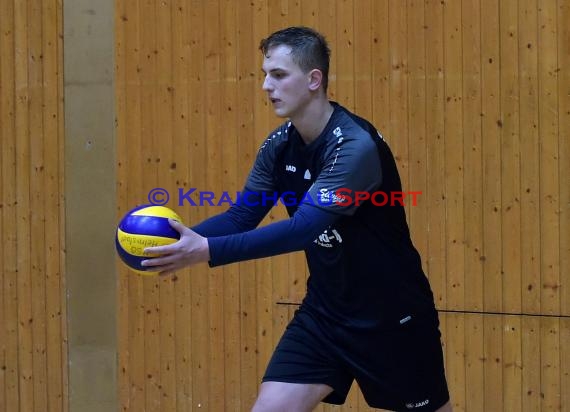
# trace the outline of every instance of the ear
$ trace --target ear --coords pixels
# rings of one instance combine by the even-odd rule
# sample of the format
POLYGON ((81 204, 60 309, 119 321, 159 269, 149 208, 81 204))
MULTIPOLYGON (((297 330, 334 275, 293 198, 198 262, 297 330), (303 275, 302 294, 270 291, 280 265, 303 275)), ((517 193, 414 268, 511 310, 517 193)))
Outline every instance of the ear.
POLYGON ((314 69, 310 71, 308 76, 309 80, 309 88, 311 91, 315 91, 319 89, 320 88, 322 84, 323 76, 322 72, 318 69, 314 69))

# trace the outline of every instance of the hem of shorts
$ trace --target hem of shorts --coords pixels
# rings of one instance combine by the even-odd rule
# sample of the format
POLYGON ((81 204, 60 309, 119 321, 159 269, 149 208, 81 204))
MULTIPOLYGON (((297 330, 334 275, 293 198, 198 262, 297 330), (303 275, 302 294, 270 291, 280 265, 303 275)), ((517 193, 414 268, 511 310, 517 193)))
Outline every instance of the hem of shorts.
MULTIPOLYGON (((369 407, 376 409, 382 409, 388 411, 407 411, 407 410, 411 411, 418 410, 422 412, 425 411, 422 409, 397 409, 399 408, 392 405, 388 405, 385 403, 380 404, 376 403, 369 403, 365 398, 365 401, 369 407)), ((441 403, 436 405, 437 406, 430 405, 431 409, 425 412, 434 411, 435 411, 443 406, 448 402, 450 401, 450 397, 448 395, 447 399, 444 399, 441 403)))
MULTIPOLYGON (((346 396, 344 400, 339 400, 329 399, 329 397, 337 392, 337 391, 331 383, 324 382, 319 380, 303 379, 295 379, 273 378, 266 378, 264 377, 261 381, 262 383, 267 382, 293 383, 296 384, 323 384, 328 386, 332 388, 334 392, 332 392, 320 402, 335 405, 343 405, 346 401, 346 396)), ((341 396, 340 394, 336 396, 341 396)))

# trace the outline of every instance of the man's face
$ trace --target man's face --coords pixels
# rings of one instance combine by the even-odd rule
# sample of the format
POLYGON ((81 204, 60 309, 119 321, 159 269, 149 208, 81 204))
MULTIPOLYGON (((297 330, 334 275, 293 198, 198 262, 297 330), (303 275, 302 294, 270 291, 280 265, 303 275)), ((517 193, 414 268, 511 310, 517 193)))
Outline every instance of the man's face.
POLYGON ((263 90, 267 92, 274 109, 277 116, 291 118, 302 111, 310 97, 310 88, 309 90, 310 76, 308 73, 304 73, 298 65, 293 62, 290 52, 292 48, 282 45, 270 49, 264 58, 262 70, 265 74, 265 78, 263 84, 263 90))

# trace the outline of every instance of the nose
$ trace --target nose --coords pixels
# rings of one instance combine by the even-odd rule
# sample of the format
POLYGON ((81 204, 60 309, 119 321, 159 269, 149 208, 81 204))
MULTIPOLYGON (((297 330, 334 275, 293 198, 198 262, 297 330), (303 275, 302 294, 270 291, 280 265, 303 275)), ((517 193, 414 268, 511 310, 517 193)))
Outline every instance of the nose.
POLYGON ((273 90, 273 85, 272 87, 269 75, 265 75, 264 82, 263 80, 262 90, 268 92, 272 90, 273 90))

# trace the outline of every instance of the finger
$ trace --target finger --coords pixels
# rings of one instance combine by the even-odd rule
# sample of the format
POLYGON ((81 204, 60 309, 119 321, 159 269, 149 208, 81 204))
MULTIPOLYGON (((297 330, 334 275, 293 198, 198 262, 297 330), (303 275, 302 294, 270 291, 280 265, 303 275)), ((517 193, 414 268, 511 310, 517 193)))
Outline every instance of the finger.
POLYGON ((170 218, 168 220, 171 227, 178 231, 181 234, 188 228, 183 224, 177 220, 170 218))
POLYGON ((166 245, 162 246, 148 247, 144 249, 143 253, 148 255, 153 254, 167 255, 172 253, 175 251, 172 245, 166 245))
POLYGON ((143 260, 141 263, 142 266, 147 267, 151 267, 164 266, 169 265, 174 263, 173 259, 168 256, 164 256, 166 257, 160 257, 143 260))

